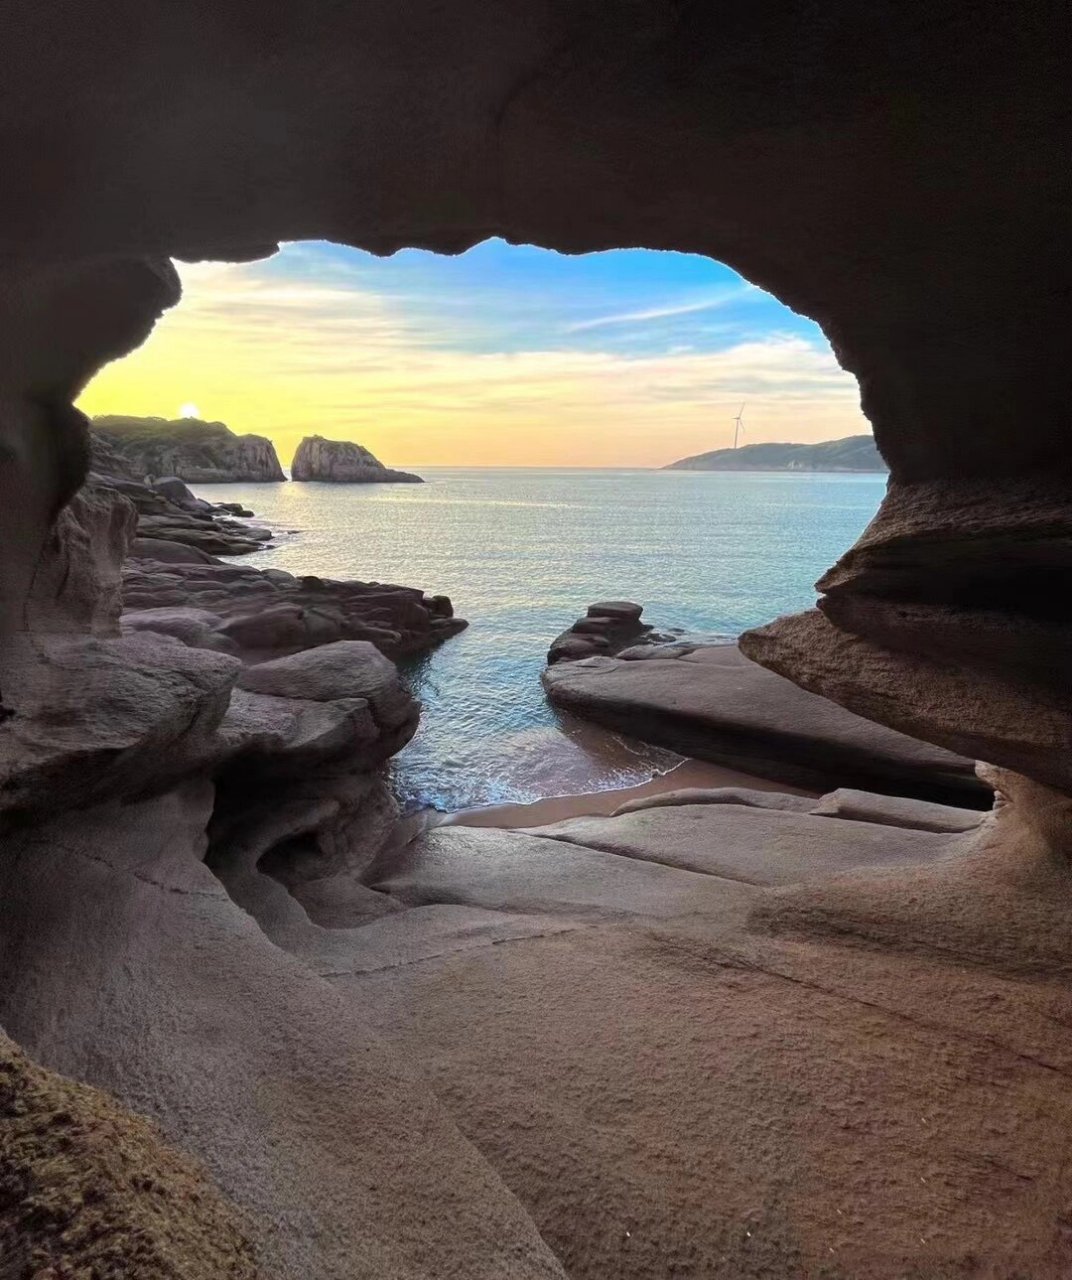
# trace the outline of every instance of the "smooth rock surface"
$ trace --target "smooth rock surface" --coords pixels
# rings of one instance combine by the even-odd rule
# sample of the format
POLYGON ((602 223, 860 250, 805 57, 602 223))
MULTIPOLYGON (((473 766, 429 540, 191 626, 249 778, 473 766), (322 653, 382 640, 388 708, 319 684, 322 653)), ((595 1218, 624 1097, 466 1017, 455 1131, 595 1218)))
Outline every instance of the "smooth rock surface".
POLYGON ((738 804, 686 804, 673 807, 660 806, 610 817, 581 817, 527 830, 528 835, 544 837, 647 862, 753 885, 793 885, 822 879, 862 865, 875 868, 925 864, 948 855, 956 848, 953 837, 856 822, 824 822, 808 813, 738 804))
POLYGON ((886 796, 843 788, 822 797, 810 811, 814 815, 848 819, 855 822, 871 822, 909 829, 936 832, 962 832, 975 830, 986 816, 979 811, 925 802, 904 797, 886 796))
POLYGON ((943 801, 988 802, 989 793, 975 776, 973 762, 854 715, 749 661, 735 645, 697 647, 675 658, 649 657, 641 661, 598 657, 550 666, 542 677, 551 702, 574 714, 694 757, 817 790, 843 784, 943 801))
POLYGON ((76 815, 13 838, 0 861, 0 1020, 46 1065, 109 1089, 126 1105, 156 1118, 170 1139, 199 1157, 248 1216, 265 1280, 383 1280, 385 1276, 445 1280, 561 1280, 563 1273, 526 1214, 406 1062, 386 1050, 353 1003, 268 941, 254 921, 234 904, 201 859, 213 791, 196 787, 146 802, 76 815))
POLYGON ((744 787, 725 787, 709 788, 693 787, 657 793, 625 802, 611 813, 612 817, 656 807, 674 807, 683 805, 730 804, 805 813, 813 812, 816 800, 810 796, 758 790, 744 787))

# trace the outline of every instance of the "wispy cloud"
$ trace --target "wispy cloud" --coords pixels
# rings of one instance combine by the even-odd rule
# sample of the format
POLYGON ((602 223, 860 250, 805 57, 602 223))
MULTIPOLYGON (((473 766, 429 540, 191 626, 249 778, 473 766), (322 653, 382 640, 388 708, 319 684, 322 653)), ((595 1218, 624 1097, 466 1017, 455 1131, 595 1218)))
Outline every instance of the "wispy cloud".
POLYGON ((578 333, 603 327, 655 321, 719 309, 744 298, 752 291, 752 286, 745 285, 738 289, 732 290, 713 298, 703 300, 612 314, 572 323, 564 327, 565 333, 578 333))
MULTIPOLYGON (((608 341, 572 341, 561 328, 533 336, 517 350, 473 345, 465 313, 430 311, 424 292, 404 297, 371 289, 362 273, 332 263, 330 270, 284 271, 276 264, 183 267, 185 298, 139 352, 101 372, 80 402, 87 411, 174 414, 186 402, 240 430, 270 434, 285 461, 301 436, 313 432, 360 440, 390 463, 657 465, 732 440, 732 418, 743 397, 749 401, 749 439, 822 439, 867 430, 858 406, 858 388, 822 340, 791 330, 719 336, 716 349, 691 330, 671 347, 642 344, 624 350, 608 341)), ((690 303, 618 313, 641 321, 717 308, 729 301, 729 292, 690 303)), ((486 330, 495 315, 477 317, 486 330)))

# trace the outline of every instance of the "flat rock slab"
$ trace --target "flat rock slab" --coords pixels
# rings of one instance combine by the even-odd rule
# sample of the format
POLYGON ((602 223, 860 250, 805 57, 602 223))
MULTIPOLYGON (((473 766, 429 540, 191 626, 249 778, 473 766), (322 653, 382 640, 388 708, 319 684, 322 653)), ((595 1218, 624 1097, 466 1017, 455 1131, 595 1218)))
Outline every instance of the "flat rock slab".
POLYGON ((970 1275, 1058 1280, 1072 1269, 1072 1246, 1063 1227, 1072 1186, 1066 1161, 1072 1085, 1065 1066, 1067 997, 1058 989, 996 977, 973 966, 911 956, 794 943, 704 942, 622 924, 485 947, 338 981, 402 1056, 416 1063, 458 1123, 520 1197, 573 1280, 789 1280, 800 1276, 838 1280, 955 1280, 970 1275))
POLYGON ((408 904, 455 903, 501 911, 570 916, 580 919, 613 919, 635 917, 666 920, 696 917, 718 924, 739 918, 748 904, 750 891, 746 886, 676 868, 617 856, 613 853, 499 829, 449 826, 432 830, 402 852, 389 871, 373 887, 394 894, 408 904))
POLYGON ((647 809, 611 817, 582 817, 527 830, 527 834, 580 845, 629 858, 756 885, 784 885, 805 883, 863 867, 882 868, 933 862, 955 850, 957 837, 861 822, 824 820, 809 814, 732 804, 702 804, 647 809))
POLYGON ((735 645, 700 647, 678 657, 625 660, 599 656, 547 668, 542 679, 552 702, 578 716, 687 755, 822 792, 838 785, 916 796, 923 799, 988 807, 990 793, 976 777, 970 760, 863 719, 824 698, 807 692, 746 658, 735 645))
POLYGON ((976 829, 987 815, 979 811, 896 796, 887 796, 845 788, 840 788, 820 798, 810 811, 817 816, 835 817, 863 823, 875 823, 915 830, 935 832, 966 832, 976 829))

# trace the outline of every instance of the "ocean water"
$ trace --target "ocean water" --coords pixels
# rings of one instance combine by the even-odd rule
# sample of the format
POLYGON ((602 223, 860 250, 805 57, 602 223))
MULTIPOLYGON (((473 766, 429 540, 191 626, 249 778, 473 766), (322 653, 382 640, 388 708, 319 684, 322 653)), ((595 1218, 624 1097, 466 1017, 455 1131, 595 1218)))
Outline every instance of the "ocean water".
POLYGON ((876 511, 886 486, 884 475, 773 473, 708 473, 623 470, 424 468, 425 485, 338 486, 304 483, 199 486, 199 494, 213 501, 242 501, 279 530, 279 546, 244 558, 252 564, 332 577, 401 583, 448 595, 470 628, 403 671, 424 706, 420 731, 394 763, 395 786, 406 804, 458 808, 631 785, 676 762, 671 754, 598 731, 553 711, 539 685, 547 647, 593 600, 635 599, 658 629, 723 638, 814 602, 813 582, 854 541, 876 511))

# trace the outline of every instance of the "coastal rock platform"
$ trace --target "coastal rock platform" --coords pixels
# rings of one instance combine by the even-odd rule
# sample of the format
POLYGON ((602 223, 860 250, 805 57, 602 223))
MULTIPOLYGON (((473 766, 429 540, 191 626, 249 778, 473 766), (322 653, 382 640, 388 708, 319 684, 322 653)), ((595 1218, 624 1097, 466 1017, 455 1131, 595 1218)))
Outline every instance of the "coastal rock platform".
POLYGON ((617 657, 596 656, 554 664, 544 672, 543 683, 552 702, 562 709, 610 728, 696 758, 734 767, 777 781, 816 790, 845 786, 977 807, 988 803, 988 793, 976 777, 972 761, 859 717, 825 698, 806 691, 746 658, 735 645, 671 645, 636 646, 617 657))

